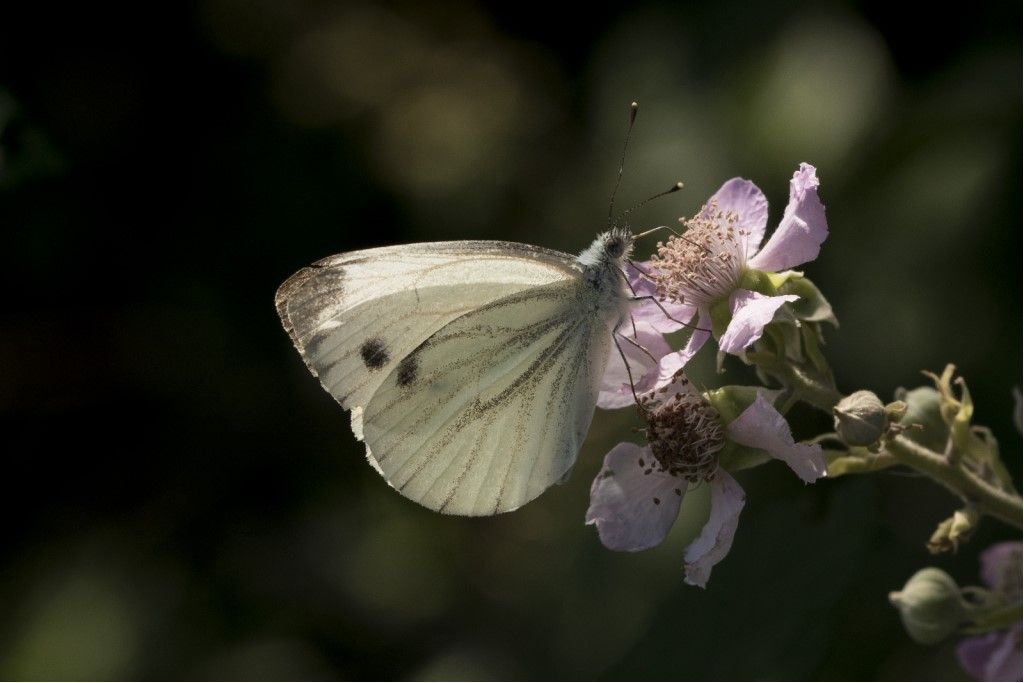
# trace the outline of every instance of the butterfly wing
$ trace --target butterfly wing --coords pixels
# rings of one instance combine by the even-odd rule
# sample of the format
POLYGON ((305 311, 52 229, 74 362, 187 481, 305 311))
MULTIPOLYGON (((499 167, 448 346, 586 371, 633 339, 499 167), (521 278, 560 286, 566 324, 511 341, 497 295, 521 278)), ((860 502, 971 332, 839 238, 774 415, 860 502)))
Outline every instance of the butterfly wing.
POLYGON ((353 411, 353 432, 367 441, 369 462, 406 496, 434 509, 456 514, 492 514, 521 506, 560 478, 570 468, 593 414, 598 381, 607 357, 608 332, 582 305, 588 293, 578 261, 569 255, 516 243, 475 241, 418 244, 361 251, 330 257, 298 272, 278 289, 276 304, 283 323, 310 370, 343 406, 353 411))
POLYGON ((589 428, 610 343, 609 323, 583 305, 590 290, 587 282, 578 278, 513 293, 457 318, 440 329, 407 355, 381 384, 362 413, 355 413, 353 423, 361 422, 363 438, 386 479, 404 495, 432 509, 450 514, 487 515, 513 510, 538 496, 568 472, 589 428))
POLYGON ((351 252, 326 258, 298 271, 279 288, 274 301, 283 324, 310 371, 321 380, 322 385, 344 407, 350 409, 365 405, 380 384, 405 356, 436 331, 455 318, 499 298, 535 286, 574 279, 579 273, 573 258, 560 252, 514 243, 495 241, 463 241, 405 245, 351 252))

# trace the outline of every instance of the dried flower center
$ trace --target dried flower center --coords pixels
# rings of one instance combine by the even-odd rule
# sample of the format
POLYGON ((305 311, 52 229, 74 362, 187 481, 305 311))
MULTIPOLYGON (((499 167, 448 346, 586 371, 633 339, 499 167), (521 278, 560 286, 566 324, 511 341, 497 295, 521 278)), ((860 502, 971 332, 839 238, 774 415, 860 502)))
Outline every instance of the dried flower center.
POLYGON ((746 262, 745 246, 747 231, 737 227, 738 217, 735 213, 718 210, 713 201, 707 205, 693 218, 685 221, 686 231, 682 236, 672 236, 665 244, 659 244, 657 254, 652 257, 652 276, 660 299, 700 306, 706 306, 726 296, 736 287, 746 262))
MULTIPOLYGON (((704 398, 695 392, 669 394, 668 388, 662 388, 655 396, 642 396, 641 403, 647 422, 646 434, 650 449, 662 470, 691 482, 707 481, 712 478, 717 467, 717 455, 724 445, 725 437, 718 413, 704 398)), ((689 384, 687 379, 681 379, 683 385, 689 384)))

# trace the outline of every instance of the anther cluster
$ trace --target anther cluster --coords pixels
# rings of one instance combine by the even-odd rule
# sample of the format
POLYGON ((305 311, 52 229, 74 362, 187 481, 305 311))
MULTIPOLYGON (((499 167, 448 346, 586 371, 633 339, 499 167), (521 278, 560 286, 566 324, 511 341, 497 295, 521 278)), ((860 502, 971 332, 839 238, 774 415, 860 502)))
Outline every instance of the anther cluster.
POLYGON ((660 469, 691 482, 708 481, 713 477, 717 467, 717 454, 724 446, 725 436, 717 411, 699 394, 689 388, 686 378, 680 378, 670 387, 665 387, 653 394, 644 395, 641 399, 641 408, 647 421, 646 437, 660 469), (681 386, 686 390, 678 391, 681 386))
POLYGON ((706 306, 728 295, 735 287, 746 264, 745 244, 747 232, 737 227, 738 218, 735 213, 720 211, 713 202, 704 207, 696 216, 685 221, 686 231, 680 236, 672 236, 665 244, 659 244, 657 252, 651 259, 652 271, 651 275, 657 289, 657 296, 663 300, 699 306, 706 306))

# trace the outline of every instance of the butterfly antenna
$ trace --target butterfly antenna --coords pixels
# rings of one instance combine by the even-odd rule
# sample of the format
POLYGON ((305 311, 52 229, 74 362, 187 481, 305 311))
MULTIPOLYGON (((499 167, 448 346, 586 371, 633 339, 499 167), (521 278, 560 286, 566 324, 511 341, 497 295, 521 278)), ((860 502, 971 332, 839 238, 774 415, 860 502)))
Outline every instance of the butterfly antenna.
POLYGON ((634 240, 638 240, 642 238, 655 233, 661 230, 665 230, 671 233, 677 237, 681 237, 682 235, 670 227, 668 226, 658 226, 656 227, 638 234, 634 235, 634 240))
POLYGON ((667 190, 658 193, 644 200, 637 203, 623 211, 619 218, 622 219, 632 212, 642 207, 648 203, 654 200, 681 190, 684 188, 684 183, 680 180, 667 190))
POLYGON ((632 101, 630 107, 630 117, 616 180, 611 197, 608 212, 608 226, 612 227, 615 198, 620 185, 623 174, 625 158, 630 138, 636 119, 638 111, 638 102, 632 101))

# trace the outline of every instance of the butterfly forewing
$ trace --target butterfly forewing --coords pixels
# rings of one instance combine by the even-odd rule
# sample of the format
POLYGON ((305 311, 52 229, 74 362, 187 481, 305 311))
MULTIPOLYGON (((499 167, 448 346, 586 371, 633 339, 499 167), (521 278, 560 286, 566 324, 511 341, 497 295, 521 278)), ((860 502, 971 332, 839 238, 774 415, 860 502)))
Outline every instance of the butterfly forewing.
POLYGON ((311 372, 320 378, 323 385, 344 407, 352 409, 365 405, 379 385, 407 354, 433 333, 457 317, 504 296, 536 286, 575 279, 579 270, 572 257, 554 251, 508 242, 468 241, 418 244, 365 250, 329 257, 297 272, 279 288, 275 301, 281 320, 311 372))
POLYGON ((569 471, 590 424, 610 341, 607 322, 581 306, 589 285, 579 277, 514 293, 458 317, 440 329, 405 357, 381 384, 363 413, 354 417, 354 429, 361 429, 371 456, 390 483, 403 494, 432 509, 452 514, 486 515, 515 509, 537 496, 569 471))

